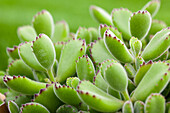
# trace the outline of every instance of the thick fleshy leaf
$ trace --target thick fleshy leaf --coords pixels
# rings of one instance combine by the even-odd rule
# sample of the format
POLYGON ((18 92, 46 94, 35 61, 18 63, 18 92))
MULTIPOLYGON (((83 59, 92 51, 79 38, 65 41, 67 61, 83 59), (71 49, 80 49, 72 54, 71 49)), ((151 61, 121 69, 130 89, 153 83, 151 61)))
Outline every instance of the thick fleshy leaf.
POLYGON ((18 46, 14 46, 13 48, 7 48, 7 52, 8 56, 15 60, 15 59, 19 59, 18 48, 18 46))
POLYGON ((145 103, 145 113, 165 113, 165 99, 162 95, 155 93, 154 93, 150 95, 147 99, 145 103))
POLYGON ((107 12, 103 9, 99 7, 95 6, 91 6, 90 8, 90 12, 94 19, 98 21, 98 22, 103 24, 112 25, 111 18, 111 16, 107 13, 109 12, 107 12))
POLYGON ((99 35, 98 30, 95 28, 91 27, 89 28, 88 29, 89 33, 90 32, 92 39, 92 41, 94 41, 98 39, 99 35))
POLYGON ((20 92, 24 94, 28 94, 32 95, 39 92, 39 90, 46 87, 46 83, 43 83, 37 82, 25 77, 26 76, 20 77, 22 76, 12 76, 14 77, 9 76, 5 76, 4 79, 5 84, 10 88, 18 92, 20 92))
POLYGON ((62 105, 62 102, 58 99, 54 93, 53 89, 53 85, 55 84, 48 84, 47 83, 46 88, 40 90, 39 93, 34 95, 33 103, 34 102, 36 102, 41 104, 47 108, 51 113, 55 113, 56 109, 61 105, 62 105))
POLYGON ((17 104, 13 101, 9 101, 8 104, 8 108, 10 112, 11 113, 19 113, 19 108, 17 104))
POLYGON ((145 75, 152 65, 153 63, 154 62, 150 61, 147 63, 143 62, 142 66, 141 64, 140 67, 137 72, 134 79, 135 84, 138 85, 145 75))
POLYGON ((64 47, 65 43, 63 42, 56 42, 58 43, 54 43, 54 45, 56 53, 56 57, 57 61, 59 61, 61 54, 62 50, 64 47))
POLYGON ((168 28, 161 30, 162 31, 156 33, 148 44, 143 51, 141 57, 142 55, 142 58, 146 61, 159 58, 164 52, 167 52, 165 51, 169 48, 170 42, 170 28, 168 28))
POLYGON ((27 42, 35 40, 37 35, 35 29, 31 26, 27 25, 29 26, 23 26, 18 28, 18 30, 17 34, 21 42, 23 42, 27 41, 27 42))
POLYGON ((114 112, 118 110, 122 107, 124 102, 106 93, 100 89, 98 88, 90 82, 88 81, 83 81, 79 83, 78 89, 77 91, 81 100, 92 108, 97 111, 104 112, 114 112))
POLYGON ((156 15, 160 7, 160 1, 158 0, 152 0, 148 2, 142 9, 143 10, 147 10, 152 16, 153 17, 156 15))
POLYGON ((112 25, 108 26, 106 24, 102 25, 104 24, 100 24, 99 29, 99 31, 100 37, 104 37, 104 34, 107 29, 109 29, 112 33, 113 31, 113 35, 114 34, 122 41, 123 41, 122 36, 122 34, 117 30, 118 29, 111 26, 112 25))
POLYGON ((50 37, 51 39, 53 37, 54 29, 54 24, 53 19, 50 13, 46 10, 42 10, 42 11, 37 13, 34 17, 32 21, 33 26, 35 29, 37 33, 38 34, 43 33, 50 37))
POLYGON ((130 18, 130 24, 129 28, 132 36, 136 37, 141 40, 145 38, 149 31, 151 26, 152 20, 150 13, 147 11, 139 11, 135 13, 133 13, 133 14, 130 18))
POLYGON ((104 43, 104 40, 100 38, 95 42, 97 43, 91 43, 91 48, 89 49, 91 56, 95 63, 101 63, 106 60, 109 59, 115 59, 113 55, 109 52, 104 43))
POLYGON ((57 82, 53 88, 54 91, 56 96, 63 102, 67 104, 74 105, 79 105, 81 101, 78 96, 76 90, 72 87, 63 85, 63 86, 58 83, 57 82))
POLYGON ((108 65, 104 73, 104 77, 107 82, 111 88, 112 88, 118 91, 122 92, 126 90, 127 89, 128 81, 127 74, 125 70, 121 64, 117 63, 113 63, 109 65, 108 65))
POLYGON ((132 102, 130 101, 126 101, 123 106, 123 110, 122 108, 123 113, 134 113, 133 108, 132 102))
POLYGON ((137 113, 144 113, 144 103, 141 101, 136 101, 134 105, 134 112, 137 113))
POLYGON ((135 74, 136 74, 136 70, 134 68, 130 63, 126 63, 124 66, 124 68, 125 68, 129 78, 134 78, 135 74))
POLYGON ((169 64, 168 64, 164 62, 159 62, 152 64, 152 65, 145 75, 144 76, 135 90, 134 93, 131 98, 132 101, 136 101, 138 100, 145 101, 146 98, 152 93, 161 93, 168 84, 170 79, 170 69, 169 64))
POLYGON ((70 32, 69 27, 66 21, 59 21, 57 22, 56 23, 54 29, 55 29, 54 32, 54 34, 52 38, 53 43, 55 43, 59 41, 63 41, 67 38, 69 37, 69 30, 70 32))
POLYGON ((92 41, 92 36, 90 32, 88 31, 89 30, 83 27, 79 27, 78 31, 77 29, 76 38, 79 39, 77 38, 85 39, 87 45, 88 44, 92 41))
POLYGON ((85 48, 86 46, 84 41, 80 40, 74 40, 76 39, 72 40, 65 45, 62 51, 59 62, 58 67, 56 80, 59 82, 64 82, 67 78, 68 77, 73 76, 75 74, 76 70, 76 59, 77 61, 79 56, 80 58, 84 53, 85 55, 85 48))
POLYGON ((157 32, 162 30, 162 29, 167 27, 167 26, 163 21, 157 20, 152 20, 152 22, 150 30, 147 37, 145 38, 148 42, 152 39, 153 35, 155 35, 157 32))
POLYGON ((109 30, 108 29, 105 33, 104 41, 106 46, 113 55, 117 59, 122 62, 125 63, 129 63, 134 62, 134 58, 133 57, 124 43, 118 38, 113 34, 109 32, 112 32, 109 30))
POLYGON ((19 47, 19 53, 20 57, 27 65, 36 70, 41 71, 46 71, 44 67, 39 63, 34 53, 33 54, 33 49, 30 47, 33 45, 32 42, 27 42, 23 44, 21 43, 19 47))
POLYGON ((56 113, 77 113, 78 111, 76 107, 69 105, 64 105, 60 106, 57 110, 56 113))
POLYGON ((54 63, 56 55, 55 50, 53 44, 51 40, 48 36, 44 34, 40 34, 38 39, 38 36, 34 42, 33 40, 33 47, 32 45, 33 52, 35 55, 37 59, 42 66, 48 70, 51 69, 54 63))
POLYGON ((121 8, 119 9, 114 9, 112 12, 112 21, 115 27, 121 32, 122 32, 123 38, 123 39, 128 40, 130 40, 131 36, 129 26, 129 19, 132 14, 132 12, 127 9, 121 8))
POLYGON ((32 69, 27 65, 23 62, 24 61, 20 59, 18 60, 19 59, 16 60, 9 64, 11 65, 8 65, 7 74, 12 75, 18 75, 25 76, 31 79, 34 79, 32 69))
POLYGON ((38 103, 32 102, 24 104, 23 104, 21 108, 20 107, 21 111, 20 113, 50 113, 47 108, 46 108, 42 105, 38 103))
POLYGON ((79 57, 79 60, 78 58, 76 68, 77 72, 77 76, 78 76, 80 80, 88 80, 92 82, 93 82, 93 78, 95 75, 95 71, 94 66, 90 58, 86 55, 87 56, 83 55, 82 57, 79 57))

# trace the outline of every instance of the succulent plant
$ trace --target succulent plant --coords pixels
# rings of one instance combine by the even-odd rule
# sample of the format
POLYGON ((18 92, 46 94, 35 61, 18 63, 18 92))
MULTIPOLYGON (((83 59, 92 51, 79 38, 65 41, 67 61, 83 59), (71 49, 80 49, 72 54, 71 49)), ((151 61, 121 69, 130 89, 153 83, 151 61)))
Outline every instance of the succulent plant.
POLYGON ((164 22, 152 19, 158 11, 161 2, 154 0, 146 4, 143 9, 133 13, 127 9, 123 8, 117 9, 113 9, 111 15, 101 8, 94 5, 90 7, 90 12, 94 19, 100 23, 99 28, 87 28, 79 27, 76 33, 70 32, 68 24, 64 21, 60 21, 54 24, 53 18, 49 12, 45 10, 37 13, 33 18, 32 25, 19 27, 18 30, 18 36, 21 42, 19 45, 12 48, 7 48, 7 53, 9 57, 9 65, 6 72, 0 72, 0 88, 7 89, 9 90, 5 93, 5 99, 0 99, 0 112, 21 113, 29 113, 33 112, 38 113, 99 113, 104 112, 141 113, 169 113, 170 109, 170 82, 170 62, 169 58, 170 32, 170 27, 167 27, 164 22))

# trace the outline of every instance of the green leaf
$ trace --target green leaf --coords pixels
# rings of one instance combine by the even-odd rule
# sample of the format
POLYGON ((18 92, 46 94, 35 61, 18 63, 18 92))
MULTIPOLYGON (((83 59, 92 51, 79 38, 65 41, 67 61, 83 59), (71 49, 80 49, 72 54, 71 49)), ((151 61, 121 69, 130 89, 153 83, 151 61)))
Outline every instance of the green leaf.
POLYGON ((50 37, 51 39, 53 37, 54 29, 54 24, 53 19, 50 13, 46 10, 42 10, 42 11, 37 13, 34 17, 32 21, 33 26, 37 33, 38 34, 43 33, 50 37))
POLYGON ((143 10, 147 10, 152 16, 153 17, 156 15, 160 7, 160 1, 158 0, 152 0, 148 2, 142 9, 143 10))
POLYGON ((67 38, 69 37, 69 31, 70 33, 69 27, 66 21, 58 21, 57 23, 56 21, 54 28, 55 26, 54 34, 52 38, 52 41, 55 43, 59 41, 63 41, 67 38))
POLYGON ((14 61, 11 62, 13 63, 10 63, 9 67, 8 65, 7 74, 10 75, 18 75, 25 76, 31 79, 34 79, 33 73, 31 68, 22 61, 24 60, 18 59, 14 61))
POLYGON ((64 105, 60 106, 57 110, 56 113, 77 113, 78 111, 76 107, 69 105, 64 105))
POLYGON ((17 34, 21 42, 23 42, 27 41, 27 42, 35 40, 37 35, 35 30, 32 26, 28 25, 27 26, 23 26, 18 28, 17 34))
POLYGON ((92 36, 90 32, 88 31, 89 30, 83 27, 79 27, 78 31, 77 29, 76 38, 79 39, 77 38, 85 39, 87 45, 88 44, 92 41, 92 36))
POLYGON ((18 46, 14 46, 13 48, 7 48, 7 52, 8 56, 12 58, 13 60, 18 59, 19 59, 18 48, 18 46))
POLYGON ((132 14, 132 12, 127 9, 121 8, 119 9, 114 9, 112 12, 112 21, 115 27, 121 32, 122 32, 123 38, 123 39, 128 40, 130 40, 131 36, 129 26, 129 19, 132 14))
POLYGON ((56 109, 61 105, 62 105, 62 102, 58 99, 54 93, 54 92, 53 88, 54 84, 48 84, 47 83, 46 88, 40 90, 39 93, 34 95, 33 103, 34 102, 36 102, 41 104, 47 108, 51 113, 55 113, 56 109))
POLYGON ((147 35, 149 31, 151 26, 152 20, 150 13, 147 11, 139 11, 135 13, 133 13, 133 14, 130 18, 130 23, 129 28, 132 36, 136 37, 141 40, 145 38, 147 35))
POLYGON ((161 30, 162 31, 156 33, 153 37, 152 39, 148 44, 143 51, 141 57, 142 55, 142 58, 146 61, 159 58, 164 52, 167 52, 165 51, 169 48, 170 42, 170 28, 168 28, 161 30))
POLYGON ((169 64, 168 64, 164 62, 156 62, 158 63, 153 63, 152 65, 145 75, 144 75, 139 84, 135 90, 133 95, 132 96, 131 100, 133 101, 142 100, 140 101, 145 101, 146 98, 152 93, 161 93, 165 88, 168 84, 170 79, 170 69, 169 64))
POLYGON ((76 59, 77 61, 79 56, 80 58, 84 53, 85 55, 85 48, 86 46, 84 41, 75 39, 70 41, 69 41, 64 47, 61 54, 58 66, 57 75, 56 80, 59 82, 63 82, 69 77, 74 75, 76 71, 76 59))
POLYGON ((109 50, 113 55, 114 57, 124 63, 129 63, 134 62, 134 58, 133 57, 126 46, 125 45, 121 40, 114 35, 115 34, 109 33, 112 31, 108 30, 105 32, 105 35, 104 40, 105 44, 109 50))
POLYGON ((92 40, 93 41, 97 40, 99 36, 98 30, 95 28, 92 27, 88 28, 89 33, 91 34, 92 40))
POLYGON ((41 71, 46 71, 44 67, 39 63, 34 53, 33 54, 33 49, 30 47, 34 44, 31 42, 27 42, 23 44, 23 43, 20 44, 19 49, 19 53, 20 57, 27 65, 36 70, 41 71))
POLYGON ((137 113, 144 113, 144 106, 145 104, 141 101, 136 101, 134 105, 134 112, 137 113))
POLYGON ((63 102, 67 104, 74 105, 79 105, 81 101, 78 96, 76 90, 72 87, 63 85, 63 86, 58 83, 57 82, 53 88, 54 91, 56 96, 63 102))
POLYGON ((133 110, 133 106, 131 101, 126 101, 123 106, 123 111, 122 109, 123 113, 133 113, 134 111, 133 110))
POLYGON ((111 20, 111 16, 107 13, 109 12, 107 12, 103 9, 97 6, 93 6, 95 5, 91 6, 90 7, 90 13, 94 19, 100 23, 107 24, 108 25, 112 25, 111 20))
POLYGON ((13 101, 9 101, 8 104, 8 108, 10 112, 11 113, 19 113, 19 108, 17 104, 13 101))
POLYGON ((39 92, 39 90, 46 87, 46 83, 43 83, 37 82, 25 77, 26 76, 20 77, 22 76, 12 76, 14 77, 9 76, 5 76, 4 79, 5 84, 10 88, 18 92, 20 92, 24 94, 27 94, 32 95, 39 92))
POLYGON ((51 69, 54 64, 55 58, 56 56, 54 55, 56 55, 54 47, 52 42, 48 36, 44 34, 40 34, 38 39, 37 37, 35 41, 33 41, 33 47, 32 45, 33 52, 35 55, 37 59, 42 66, 48 70, 51 69))
POLYGON ((162 95, 155 93, 153 93, 149 96, 148 97, 146 100, 145 105, 145 113, 165 113, 165 99, 162 95))
POLYGON ((23 104, 21 108, 19 109, 21 109, 21 113, 50 113, 47 108, 46 108, 42 105, 38 103, 32 102, 24 104, 23 104))
POLYGON ((78 58, 76 68, 77 72, 77 76, 78 76, 80 80, 88 80, 92 82, 93 82, 93 78, 95 75, 95 71, 94 66, 90 58, 86 55, 87 56, 83 55, 82 57, 79 57, 79 60, 78 58))
POLYGON ((95 63, 101 63, 106 60, 109 59, 115 59, 113 55, 109 52, 104 43, 104 40, 100 38, 94 43, 91 43, 91 48, 89 50, 91 55, 92 61, 93 59, 95 63))
POLYGON ((90 82, 88 81, 81 81, 83 82, 79 83, 78 89, 77 91, 81 100, 92 108, 97 111, 104 112, 113 112, 117 111, 122 107, 124 102, 106 93, 100 89, 98 88, 90 82))

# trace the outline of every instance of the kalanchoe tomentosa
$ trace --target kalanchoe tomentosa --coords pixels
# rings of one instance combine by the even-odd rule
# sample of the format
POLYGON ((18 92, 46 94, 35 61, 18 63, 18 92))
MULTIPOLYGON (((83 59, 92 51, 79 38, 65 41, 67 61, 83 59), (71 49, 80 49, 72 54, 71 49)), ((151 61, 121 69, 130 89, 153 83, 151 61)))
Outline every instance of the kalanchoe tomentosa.
POLYGON ((127 9, 123 8, 117 9, 113 9, 111 15, 101 8, 96 6, 90 6, 90 14, 100 23, 99 28, 87 28, 79 27, 76 33, 70 32, 68 24, 64 21, 60 21, 54 24, 52 16, 48 11, 44 10, 35 15, 31 25, 18 28, 18 36, 21 42, 19 45, 12 48, 7 48, 7 52, 9 57, 9 65, 6 72, 0 72, 0 88, 9 88, 8 92, 5 93, 6 99, 4 100, 0 99, 0 112, 23 113, 29 113, 33 112, 42 113, 99 113, 103 112, 144 113, 169 113, 170 111, 169 97, 170 91, 169 87, 170 75, 169 55, 170 35, 170 27, 167 27, 165 23, 161 21, 152 19, 157 12, 160 6, 160 2, 156 0, 152 0, 145 5, 142 10, 133 13, 127 9))

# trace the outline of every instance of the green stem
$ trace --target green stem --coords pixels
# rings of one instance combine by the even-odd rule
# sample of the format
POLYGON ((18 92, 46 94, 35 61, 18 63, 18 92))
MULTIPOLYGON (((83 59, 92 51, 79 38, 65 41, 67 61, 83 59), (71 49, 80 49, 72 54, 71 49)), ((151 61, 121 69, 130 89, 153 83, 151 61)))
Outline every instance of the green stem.
POLYGON ((125 99, 126 100, 130 100, 130 99, 127 89, 125 91, 121 92, 125 99))
POLYGON ((51 81, 54 82, 54 74, 53 76, 52 68, 48 70, 47 69, 47 73, 51 81))

